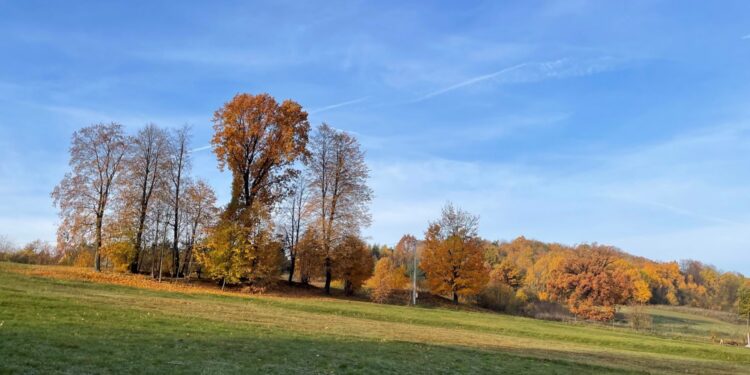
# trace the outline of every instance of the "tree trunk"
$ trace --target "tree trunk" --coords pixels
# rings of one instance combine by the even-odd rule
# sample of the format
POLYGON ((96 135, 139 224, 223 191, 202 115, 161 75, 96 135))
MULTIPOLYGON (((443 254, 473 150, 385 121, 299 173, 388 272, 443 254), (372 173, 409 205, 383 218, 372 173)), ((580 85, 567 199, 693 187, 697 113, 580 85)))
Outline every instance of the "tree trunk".
MULTIPOLYGON (((141 254, 143 232, 145 224, 146 214, 146 207, 144 202, 142 200, 141 205, 141 212, 139 216, 139 222, 138 229, 136 234, 135 249, 136 253, 134 258, 130 265, 130 273, 138 273, 141 254)), ((141 199, 145 199, 145 197, 141 199)))
POLYGON ((155 279, 156 277, 156 270, 157 250, 159 239, 159 229, 161 212, 158 212, 156 218, 156 222, 154 234, 154 241, 152 245, 152 258, 151 277, 155 279))
POLYGON ((293 278, 295 270, 295 265, 296 257, 291 255, 290 260, 289 275, 288 279, 288 283, 291 285, 293 282, 293 278))
POLYGON ((189 282, 191 271, 190 271, 192 263, 192 248, 191 248, 188 259, 187 258, 186 264, 183 268, 183 273, 186 278, 187 282, 189 282))
POLYGON ((332 275, 331 268, 331 263, 330 258, 326 258, 325 263, 325 284, 324 289, 326 294, 330 295, 330 287, 332 275))
POLYGON ((151 273, 151 277, 155 279, 156 277, 156 266, 157 252, 157 248, 156 241, 152 246, 152 258, 151 273))
POLYGON ((163 247, 160 247, 159 258, 159 272, 158 281, 160 282, 162 281, 163 255, 164 251, 163 247))
POLYGON ((178 227, 179 225, 177 221, 178 219, 177 209, 175 209, 176 213, 175 214, 175 224, 173 229, 173 233, 174 239, 172 247, 172 259, 173 263, 171 273, 173 277, 177 277, 180 263, 179 257, 178 240, 178 227))
POLYGON ((189 261, 192 257, 192 244, 185 249, 185 251, 184 258, 182 263, 181 268, 178 274, 178 277, 183 277, 187 274, 189 274, 189 261))
POLYGON ((250 207, 251 206, 250 195, 250 186, 249 181, 250 177, 248 171, 243 172, 243 187, 244 199, 244 203, 246 207, 250 207))
POLYGON ((101 253, 100 249, 102 245, 102 219, 103 215, 99 212, 96 216, 96 223, 95 234, 96 238, 95 249, 95 263, 94 267, 96 272, 101 272, 101 253))
POLYGON ((457 292, 454 291, 453 294, 453 301, 454 305, 458 305, 459 301, 459 297, 457 293, 457 292))

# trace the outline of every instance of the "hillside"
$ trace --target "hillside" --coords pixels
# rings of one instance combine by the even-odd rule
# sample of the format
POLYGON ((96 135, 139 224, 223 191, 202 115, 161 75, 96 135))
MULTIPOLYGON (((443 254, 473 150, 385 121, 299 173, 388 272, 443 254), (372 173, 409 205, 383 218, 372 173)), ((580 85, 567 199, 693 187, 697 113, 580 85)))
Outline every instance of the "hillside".
POLYGON ((0 365, 0 373, 163 373, 178 370, 188 373, 505 373, 703 373, 722 374, 741 373, 750 367, 750 350, 710 343, 708 331, 731 333, 742 328, 711 317, 691 314, 689 310, 654 309, 655 333, 638 333, 626 328, 549 322, 489 313, 438 308, 415 308, 329 298, 258 296, 165 284, 154 287, 152 282, 139 276, 116 276, 124 286, 85 280, 87 272, 67 267, 50 268, 0 263, 0 365))

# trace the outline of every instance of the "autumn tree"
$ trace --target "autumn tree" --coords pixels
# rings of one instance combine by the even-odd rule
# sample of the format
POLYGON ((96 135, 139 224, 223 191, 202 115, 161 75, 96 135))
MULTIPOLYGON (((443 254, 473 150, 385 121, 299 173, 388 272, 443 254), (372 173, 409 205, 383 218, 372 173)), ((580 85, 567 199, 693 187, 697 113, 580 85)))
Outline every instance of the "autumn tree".
POLYGON ((676 262, 662 263, 648 262, 643 266, 641 270, 644 279, 649 286, 652 296, 651 303, 677 305, 680 303, 679 296, 679 291, 684 283, 683 277, 680 272, 679 266, 676 262))
MULTIPOLYGON (((746 326, 750 332, 750 282, 747 282, 743 288, 738 291, 737 303, 739 316, 746 319, 746 326)), ((750 342, 747 344, 750 345, 750 342)))
POLYGON ((239 94, 214 113, 214 135, 211 142, 219 163, 220 169, 228 168, 233 174, 232 205, 250 207, 257 203, 264 205, 273 204, 287 192, 281 187, 297 173, 292 164, 306 154, 309 126, 306 113, 299 104, 291 100, 286 100, 280 104, 269 94, 239 94))
POLYGON ((409 279, 405 274, 406 271, 404 266, 397 266, 390 256, 384 256, 379 259, 375 265, 375 269, 371 278, 367 280, 366 284, 370 291, 370 298, 375 302, 382 303, 388 300, 395 290, 403 289, 407 287, 409 283, 409 279))
POLYGON ((323 275, 323 259, 321 242, 317 232, 314 228, 309 226, 303 233, 297 245, 296 252, 297 264, 295 268, 295 273, 302 284, 308 284, 311 279, 323 275))
POLYGON ((593 320, 609 320, 614 317, 616 305, 626 302, 632 295, 632 281, 629 274, 623 268, 616 265, 617 255, 608 247, 582 245, 577 248, 574 254, 553 271, 548 284, 548 290, 552 299, 566 303, 574 314, 593 320))
POLYGON ((323 259, 325 279, 325 292, 330 295, 330 284, 332 279, 333 263, 338 243, 348 236, 357 236, 361 226, 370 224, 369 206, 372 196, 372 191, 367 185, 369 170, 364 159, 364 154, 356 138, 345 132, 337 130, 323 123, 312 138, 310 144, 310 156, 306 161, 310 176, 310 187, 312 214, 318 227, 323 259))
POLYGON ((94 266, 96 271, 101 271, 102 230, 110 199, 114 189, 113 182, 122 168, 122 162, 127 150, 125 138, 120 124, 113 123, 109 124, 97 124, 83 128, 73 133, 69 164, 72 169, 54 189, 51 195, 55 204, 60 210, 61 223, 58 229, 58 247, 62 249, 78 246, 85 243, 93 243, 94 253, 94 266))
POLYGON ((517 312, 522 305, 527 301, 527 295, 520 289, 523 285, 524 273, 511 259, 507 258, 494 266, 489 276, 489 282, 482 290, 477 298, 477 302, 480 306, 498 311, 502 311, 512 313, 517 312))
POLYGON ((362 286, 365 281, 372 276, 374 260, 369 248, 365 242, 357 236, 353 235, 347 235, 337 244, 332 261, 332 272, 334 277, 343 281, 344 285, 344 294, 351 295, 362 286))
MULTIPOLYGON (((280 104, 268 94, 239 94, 214 113, 214 135, 211 141, 221 169, 229 169, 233 174, 231 200, 220 220, 238 223, 244 227, 243 233, 251 236, 249 247, 243 251, 248 258, 247 267, 255 271, 276 269, 279 264, 260 264, 265 261, 281 261, 276 257, 270 257, 272 250, 262 247, 267 245, 275 247, 277 242, 271 241, 273 226, 270 219, 273 206, 289 193, 288 184, 298 173, 293 164, 305 156, 309 127, 306 113, 299 104, 291 100, 286 100, 280 104)), ((221 226, 232 227, 227 222, 221 226)))
POLYGON ((198 260, 211 278, 220 281, 222 291, 227 283, 236 283, 245 275, 249 250, 251 246, 249 242, 250 236, 247 228, 235 222, 227 221, 221 221, 211 233, 207 240, 206 248, 202 251, 196 253, 198 260))
POLYGON ((490 274, 490 279, 504 284, 514 289, 520 288, 523 284, 524 277, 523 270, 519 269, 513 262, 508 259, 506 259, 494 266, 490 274))
POLYGON ((476 295, 486 283, 488 278, 488 273, 484 265, 484 257, 480 240, 477 235, 478 217, 470 214, 448 203, 443 209, 441 218, 435 222, 431 223, 425 235, 424 248, 421 263, 431 290, 436 294, 452 294, 453 302, 457 304, 460 296, 469 296, 476 295))
POLYGON ((417 250, 418 246, 418 241, 413 235, 407 234, 401 237, 394 248, 393 247, 392 262, 397 266, 404 266, 405 270, 411 274, 415 264, 415 255, 418 258, 417 250))

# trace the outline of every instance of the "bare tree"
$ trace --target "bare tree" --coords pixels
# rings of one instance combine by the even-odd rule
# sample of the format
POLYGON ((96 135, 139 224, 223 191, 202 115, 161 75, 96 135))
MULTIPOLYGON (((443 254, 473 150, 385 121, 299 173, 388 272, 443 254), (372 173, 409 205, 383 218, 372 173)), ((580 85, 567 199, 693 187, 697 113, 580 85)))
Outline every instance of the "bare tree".
POLYGON ((292 182, 290 188, 290 194, 281 206, 279 214, 279 226, 290 261, 288 282, 291 284, 294 276, 300 238, 306 227, 309 220, 309 199, 310 195, 308 186, 309 182, 306 175, 300 173, 292 182))
POLYGON ((364 152, 360 150, 360 145, 354 137, 342 131, 338 131, 323 123, 310 141, 310 157, 307 163, 311 176, 310 185, 312 197, 311 202, 316 212, 315 216, 321 232, 320 236, 324 259, 325 279, 325 292, 330 295, 330 285, 337 242, 349 235, 358 235, 360 227, 370 223, 369 206, 372 196, 372 191, 367 185, 369 170, 364 159, 364 152))
MULTIPOLYGON (((67 242, 72 239, 76 241, 90 241, 90 235, 93 229, 94 256, 96 272, 101 270, 102 227, 108 203, 113 191, 113 181, 121 169, 123 159, 127 148, 121 125, 116 123, 97 124, 80 129, 73 133, 69 164, 72 169, 55 188, 51 195, 55 204, 60 210, 61 224, 58 230, 58 241, 67 242)), ((62 242, 60 248, 64 248, 66 244, 62 242)))
POLYGON ((168 149, 169 145, 166 132, 153 124, 148 124, 138 132, 136 136, 130 138, 130 151, 125 164, 125 173, 127 178, 122 179, 124 193, 123 198, 124 209, 134 209, 135 222, 134 247, 135 253, 129 269, 133 274, 138 272, 142 255, 143 241, 146 219, 154 191, 162 185, 165 171, 167 166, 168 149))
POLYGON ((189 126, 186 125, 175 131, 172 138, 172 148, 171 152, 169 173, 172 219, 172 230, 173 238, 171 252, 172 250, 172 276, 177 277, 180 263, 179 254, 180 224, 181 193, 186 177, 186 173, 190 166, 189 153, 189 126))
POLYGON ((216 197, 213 190, 205 180, 199 180, 196 182, 189 182, 186 186, 184 200, 185 205, 183 210, 185 223, 188 228, 187 244, 184 255, 180 275, 189 275, 191 271, 192 260, 194 256, 193 252, 196 245, 204 240, 207 234, 208 229, 216 219, 219 210, 216 206, 216 197))

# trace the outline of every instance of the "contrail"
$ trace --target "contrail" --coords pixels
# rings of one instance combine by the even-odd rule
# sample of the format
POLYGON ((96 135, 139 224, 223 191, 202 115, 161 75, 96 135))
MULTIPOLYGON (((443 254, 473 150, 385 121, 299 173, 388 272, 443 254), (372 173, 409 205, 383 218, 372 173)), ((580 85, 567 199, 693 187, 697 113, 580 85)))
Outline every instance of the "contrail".
POLYGON ((211 148, 213 146, 209 145, 205 145, 207 146, 204 146, 192 149, 188 152, 193 153, 206 150, 211 148))
POLYGON ((504 74, 524 67, 530 65, 530 63, 524 63, 513 66, 488 74, 472 78, 450 86, 427 94, 420 97, 411 102, 417 102, 425 100, 466 86, 472 85, 486 80, 492 79, 504 74))
POLYGON ((370 98, 367 96, 365 97, 364 97, 348 101, 331 105, 311 110, 307 113, 312 114, 314 114, 322 112, 341 107, 345 106, 362 102, 370 98))

